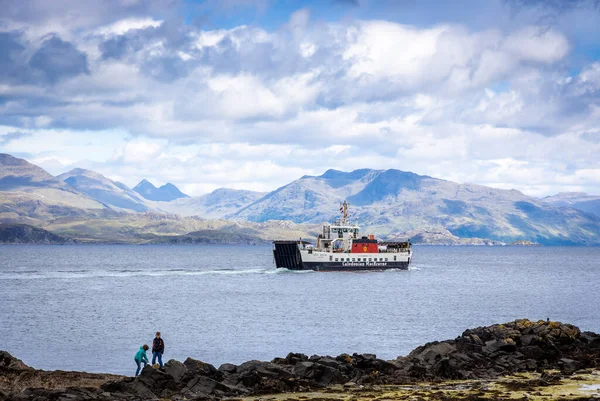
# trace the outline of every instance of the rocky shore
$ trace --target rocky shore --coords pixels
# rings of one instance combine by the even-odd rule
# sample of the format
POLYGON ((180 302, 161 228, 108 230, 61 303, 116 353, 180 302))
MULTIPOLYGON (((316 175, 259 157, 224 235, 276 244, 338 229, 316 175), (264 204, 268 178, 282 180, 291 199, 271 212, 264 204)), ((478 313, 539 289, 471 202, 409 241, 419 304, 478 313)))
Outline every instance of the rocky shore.
MULTIPOLYGON (((209 400, 230 398, 235 399, 375 399, 498 399, 510 396, 510 391, 519 391, 523 399, 553 397, 546 387, 577 379, 581 385, 600 385, 600 351, 600 335, 590 332, 582 332, 574 326, 557 322, 518 320, 512 322, 467 330, 456 339, 429 343, 415 349, 409 355, 389 361, 379 359, 374 355, 309 356, 291 353, 284 358, 277 358, 270 362, 249 361, 240 365, 224 364, 218 367, 190 358, 182 362, 170 359, 162 370, 147 366, 137 378, 60 371, 48 372, 32 369, 6 352, 0 352, 0 400, 209 400), (506 383, 500 391, 496 383, 506 383), (449 385, 455 392, 448 391, 449 385)), ((594 399, 569 389, 563 399, 594 399)))

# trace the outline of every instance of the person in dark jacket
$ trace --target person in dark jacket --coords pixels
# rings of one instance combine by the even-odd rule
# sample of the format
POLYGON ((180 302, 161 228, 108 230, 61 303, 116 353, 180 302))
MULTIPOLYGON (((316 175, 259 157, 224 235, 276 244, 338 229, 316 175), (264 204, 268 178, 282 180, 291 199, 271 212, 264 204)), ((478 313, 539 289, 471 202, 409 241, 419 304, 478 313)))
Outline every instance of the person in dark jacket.
POLYGON ((153 357, 152 358, 152 364, 154 365, 157 358, 158 358, 158 361, 161 368, 163 367, 162 356, 164 352, 164 348, 165 348, 163 339, 161 337, 161 333, 156 331, 156 335, 154 341, 153 339, 152 353, 153 357))
POLYGON ((149 348, 148 345, 144 344, 138 351, 135 355, 134 359, 137 365, 137 369, 135 375, 136 376, 138 375, 141 369, 141 363, 143 363, 145 367, 148 362, 148 358, 147 357, 146 352, 149 348))

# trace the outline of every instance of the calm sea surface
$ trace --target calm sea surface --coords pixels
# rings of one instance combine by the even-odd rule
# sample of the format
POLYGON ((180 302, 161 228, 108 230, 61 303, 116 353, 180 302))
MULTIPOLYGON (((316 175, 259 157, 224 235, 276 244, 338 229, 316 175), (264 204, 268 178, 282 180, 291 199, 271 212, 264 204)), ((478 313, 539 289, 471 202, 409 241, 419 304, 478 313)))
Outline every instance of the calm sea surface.
POLYGON ((0 347, 38 368, 134 374, 133 356, 141 344, 151 343, 155 331, 161 331, 166 344, 165 359, 183 360, 189 356, 217 365, 225 362, 238 363, 252 359, 269 360, 292 351, 308 354, 373 353, 388 360, 405 354, 427 341, 455 338, 467 328, 524 318, 560 320, 578 325, 581 329, 600 332, 600 248, 438 247, 415 247, 412 268, 408 271, 353 273, 322 273, 275 270, 269 246, 0 246, 0 347))

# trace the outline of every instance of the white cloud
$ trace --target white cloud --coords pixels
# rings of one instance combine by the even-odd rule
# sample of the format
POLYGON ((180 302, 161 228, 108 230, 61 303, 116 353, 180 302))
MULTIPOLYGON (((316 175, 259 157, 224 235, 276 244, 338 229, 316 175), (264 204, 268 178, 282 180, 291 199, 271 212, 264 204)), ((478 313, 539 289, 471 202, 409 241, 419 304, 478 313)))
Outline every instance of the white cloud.
POLYGON ((151 18, 126 18, 128 19, 123 19, 110 24, 106 25, 95 30, 95 34, 106 35, 121 35, 126 33, 131 30, 135 30, 140 29, 151 27, 157 27, 161 25, 163 21, 161 20, 155 20, 151 18))
POLYGON ((120 17, 117 21, 102 19, 75 39, 78 47, 90 53, 89 74, 80 74, 47 87, 33 81, 0 83, 0 94, 8 100, 0 105, 1 135, 21 130, 29 134, 7 142, 2 151, 29 154, 52 172, 84 165, 133 186, 144 177, 158 184, 172 182, 194 195, 223 186, 261 190, 270 190, 306 174, 319 174, 330 168, 397 168, 454 180, 517 188, 527 193, 542 195, 563 188, 577 188, 600 194, 600 138, 592 134, 600 122, 600 63, 591 63, 570 77, 563 68, 573 46, 561 30, 527 25, 505 30, 493 29, 475 30, 451 23, 425 27, 411 26, 388 21, 312 22, 308 9, 291 15, 289 22, 276 31, 245 25, 229 29, 205 30, 158 21, 147 16, 120 17), (110 57, 100 50, 103 35, 117 40, 110 57))
POLYGON ((432 58, 436 51, 437 40, 444 31, 444 26, 432 29, 421 30, 386 21, 368 21, 348 30, 352 40, 343 55, 344 59, 350 62, 349 77, 360 78, 364 75, 390 78, 399 77, 411 77, 418 76, 427 66, 428 61, 432 58))
POLYGON ((559 32, 538 27, 531 26, 510 34, 506 39, 503 48, 508 52, 515 55, 518 59, 522 60, 546 63, 551 63, 560 60, 565 57, 569 49, 569 45, 565 36, 559 32))
POLYGON ((138 139, 127 143, 123 146, 115 150, 111 161, 121 161, 126 164, 146 163, 151 161, 156 162, 160 155, 163 148, 160 143, 155 143, 138 139))

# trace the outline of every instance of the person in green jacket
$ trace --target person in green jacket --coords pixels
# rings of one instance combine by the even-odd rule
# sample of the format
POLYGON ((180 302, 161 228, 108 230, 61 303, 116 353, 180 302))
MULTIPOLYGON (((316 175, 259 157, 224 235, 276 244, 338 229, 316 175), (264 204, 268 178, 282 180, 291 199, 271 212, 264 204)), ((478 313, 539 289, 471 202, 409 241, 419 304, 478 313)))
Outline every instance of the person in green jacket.
POLYGON ((135 375, 136 376, 138 375, 141 369, 141 363, 144 363, 144 368, 149 362, 146 353, 146 352, 149 348, 149 346, 145 344, 144 345, 140 347, 140 348, 135 355, 134 359, 137 365, 137 369, 135 375))

